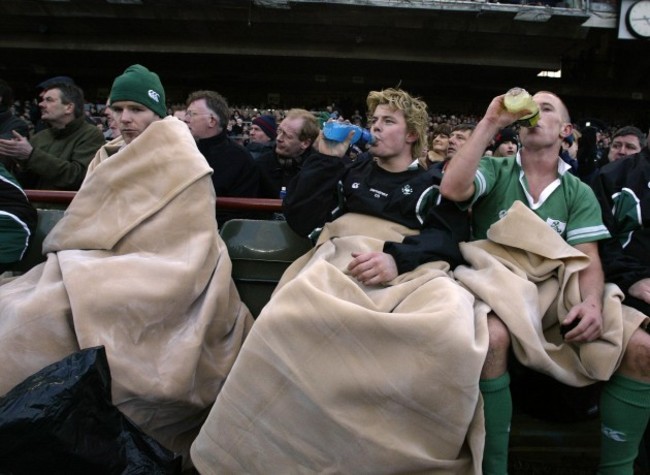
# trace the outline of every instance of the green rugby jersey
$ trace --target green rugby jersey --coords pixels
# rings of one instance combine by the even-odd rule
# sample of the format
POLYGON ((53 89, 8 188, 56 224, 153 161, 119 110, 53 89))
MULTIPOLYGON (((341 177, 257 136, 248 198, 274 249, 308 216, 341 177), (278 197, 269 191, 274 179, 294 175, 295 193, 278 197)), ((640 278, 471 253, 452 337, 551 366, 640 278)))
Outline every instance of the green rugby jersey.
POLYGON ((515 157, 484 157, 480 163, 474 179, 475 191, 470 204, 472 208, 472 239, 484 239, 490 225, 502 218, 516 200, 522 201, 571 245, 597 241, 611 236, 603 223, 600 207, 591 188, 567 171, 571 168, 561 160, 558 160, 558 178, 543 191, 538 201, 534 201, 528 190, 528 184, 522 168, 519 154, 515 157))

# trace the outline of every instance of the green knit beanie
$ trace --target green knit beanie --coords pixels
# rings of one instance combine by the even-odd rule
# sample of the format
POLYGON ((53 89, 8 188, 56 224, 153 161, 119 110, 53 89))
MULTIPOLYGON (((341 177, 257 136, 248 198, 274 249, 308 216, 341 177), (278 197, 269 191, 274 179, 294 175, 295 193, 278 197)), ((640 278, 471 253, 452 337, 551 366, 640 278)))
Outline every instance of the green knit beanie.
POLYGON ((165 93, 159 77, 156 73, 150 71, 142 65, 136 64, 127 68, 122 75, 114 79, 109 99, 111 104, 118 101, 131 101, 139 103, 145 106, 162 118, 167 115, 165 93))

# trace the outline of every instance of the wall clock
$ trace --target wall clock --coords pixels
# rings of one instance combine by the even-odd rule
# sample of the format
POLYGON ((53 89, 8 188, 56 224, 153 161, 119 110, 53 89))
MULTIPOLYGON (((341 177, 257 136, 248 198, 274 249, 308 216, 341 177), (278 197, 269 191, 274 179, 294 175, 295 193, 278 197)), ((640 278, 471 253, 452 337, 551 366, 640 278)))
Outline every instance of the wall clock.
POLYGON ((646 39, 650 38, 650 0, 639 0, 632 4, 627 11, 626 16, 626 25, 629 32, 637 38, 646 39))

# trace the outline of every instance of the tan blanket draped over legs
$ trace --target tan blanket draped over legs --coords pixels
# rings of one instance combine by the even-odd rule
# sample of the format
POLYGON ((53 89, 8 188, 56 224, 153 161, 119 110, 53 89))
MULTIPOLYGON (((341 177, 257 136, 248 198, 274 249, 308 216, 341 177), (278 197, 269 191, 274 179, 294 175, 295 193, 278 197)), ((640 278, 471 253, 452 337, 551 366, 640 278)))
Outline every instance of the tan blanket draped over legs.
POLYGON ((192 448, 192 460, 202 474, 245 473, 249 474, 320 473, 357 474, 410 473, 460 474, 480 472, 484 434, 482 404, 477 383, 488 346, 485 305, 475 309, 473 297, 450 278, 446 262, 428 263, 400 276, 389 285, 367 287, 355 281, 345 272, 353 251, 380 251, 385 240, 401 241, 410 230, 374 217, 349 214, 326 226, 316 248, 293 264, 287 271, 273 297, 258 318, 208 418, 192 448))
POLYGON ((563 238, 522 203, 517 201, 504 218, 491 226, 487 240, 461 244, 461 252, 471 267, 459 266, 454 273, 455 278, 482 300, 503 320, 510 330, 514 352, 518 360, 526 366, 551 376, 567 385, 582 386, 598 381, 607 380, 619 365, 625 347, 632 333, 646 318, 642 313, 621 304, 622 294, 616 285, 606 284, 603 308, 603 333, 600 339, 583 345, 564 344, 559 331, 561 323, 572 306, 580 301, 578 272, 588 265, 588 257, 565 242, 563 238))
POLYGON ((79 193, 45 242, 48 261, 0 287, 0 394, 4 394, 27 376, 79 349, 105 345, 112 375, 113 403, 143 429, 167 447, 188 457, 189 447, 232 366, 252 319, 231 281, 231 263, 217 231, 210 171, 183 122, 171 118, 154 123, 130 145, 118 151, 108 146, 100 150, 79 193))

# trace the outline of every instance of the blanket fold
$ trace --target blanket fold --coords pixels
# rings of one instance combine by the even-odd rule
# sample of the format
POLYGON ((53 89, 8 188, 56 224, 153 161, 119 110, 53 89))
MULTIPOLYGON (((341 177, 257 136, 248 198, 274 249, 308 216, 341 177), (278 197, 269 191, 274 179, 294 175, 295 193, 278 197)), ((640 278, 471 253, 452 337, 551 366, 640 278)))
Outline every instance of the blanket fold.
POLYGON ((484 436, 482 402, 477 386, 487 347, 486 305, 479 304, 449 276, 449 266, 443 262, 427 263, 385 285, 368 287, 353 280, 345 270, 353 251, 381 250, 387 238, 398 242, 414 231, 377 218, 348 214, 327 225, 317 247, 290 266, 273 296, 259 316, 207 420, 192 447, 192 460, 202 474, 231 473, 432 473, 447 474, 480 473, 484 436))
POLYGON ((188 456, 189 446, 229 372, 253 318, 240 299, 231 277, 231 265, 225 245, 219 236, 214 215, 215 198, 208 167, 184 124, 173 117, 152 123, 138 138, 124 148, 111 144, 101 149, 91 164, 82 188, 44 243, 48 261, 0 287, 0 353, 3 363, 0 373, 0 394, 4 393, 27 376, 81 348, 105 345, 113 380, 113 403, 140 427, 170 449, 188 456))
POLYGON ((560 334, 560 325, 571 308, 581 301, 578 278, 579 272, 589 264, 589 258, 565 242, 563 238, 522 203, 517 201, 504 218, 492 225, 487 234, 488 239, 461 244, 461 253, 470 266, 459 266, 454 273, 455 278, 492 309, 504 322, 510 330, 515 357, 524 365, 551 376, 564 383, 573 386, 584 386, 594 382, 607 380, 620 364, 624 349, 633 331, 648 319, 640 312, 621 304, 622 294, 616 285, 606 284, 603 306, 603 333, 598 340, 582 345, 565 344, 560 334))

